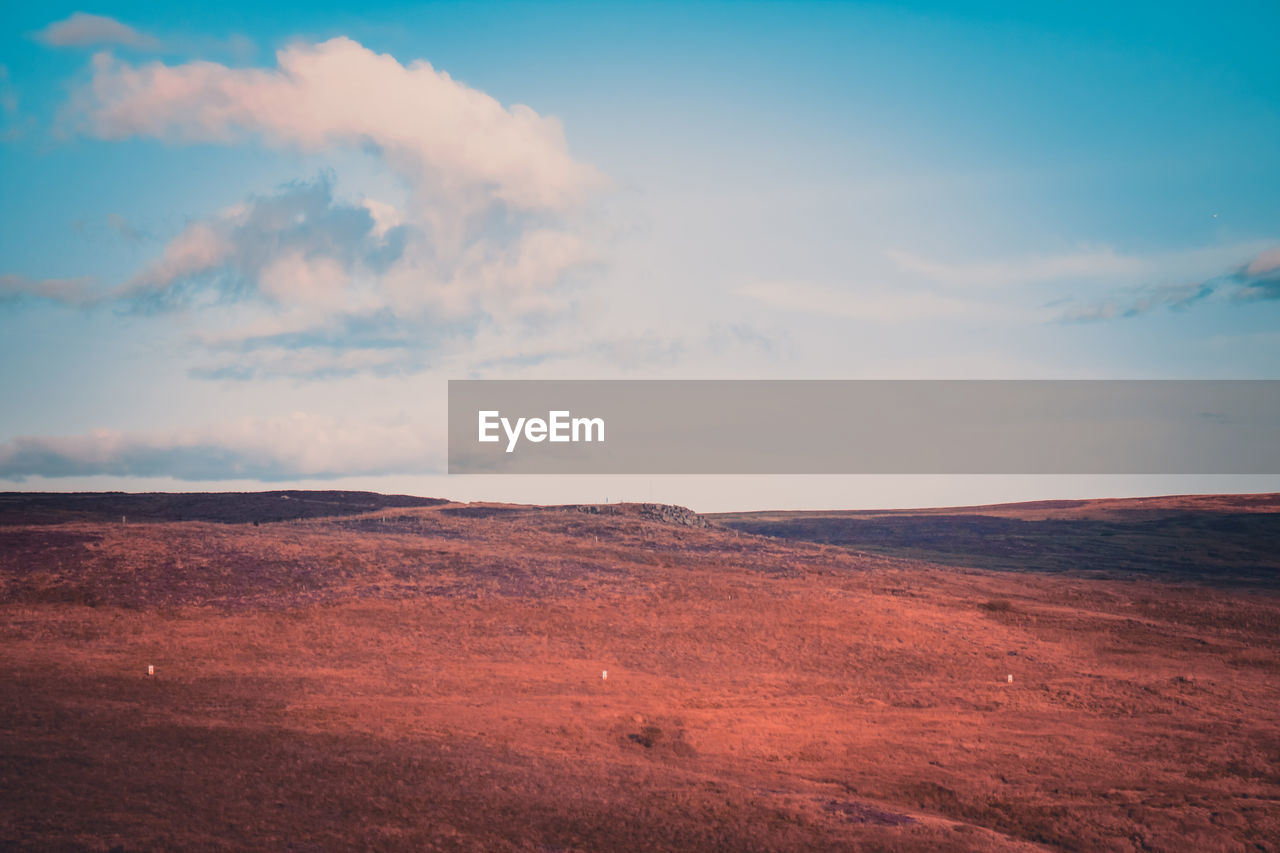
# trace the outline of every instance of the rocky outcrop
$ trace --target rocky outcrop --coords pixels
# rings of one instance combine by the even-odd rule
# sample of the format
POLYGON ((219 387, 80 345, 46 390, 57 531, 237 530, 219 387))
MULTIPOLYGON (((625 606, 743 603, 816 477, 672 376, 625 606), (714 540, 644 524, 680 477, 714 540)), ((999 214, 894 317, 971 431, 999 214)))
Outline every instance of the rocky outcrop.
POLYGON ((575 505, 570 508, 583 513, 603 515, 614 515, 638 517, 663 523, 699 528, 710 527, 711 523, 694 511, 684 506, 655 503, 620 503, 618 504, 603 504, 575 505))

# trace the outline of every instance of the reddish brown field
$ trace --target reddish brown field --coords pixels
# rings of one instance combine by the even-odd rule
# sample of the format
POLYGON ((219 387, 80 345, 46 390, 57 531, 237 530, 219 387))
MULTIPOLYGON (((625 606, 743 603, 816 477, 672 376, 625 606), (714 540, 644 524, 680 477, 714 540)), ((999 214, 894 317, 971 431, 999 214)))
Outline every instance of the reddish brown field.
POLYGON ((576 509, 449 505, 381 509, 373 514, 261 524, 75 522, 0 526, 0 843, 12 849, 495 850, 1276 850, 1280 832, 1280 600, 1274 586, 1140 576, 1100 579, 1068 573, 959 568, 690 524, 633 506, 591 513, 576 509))

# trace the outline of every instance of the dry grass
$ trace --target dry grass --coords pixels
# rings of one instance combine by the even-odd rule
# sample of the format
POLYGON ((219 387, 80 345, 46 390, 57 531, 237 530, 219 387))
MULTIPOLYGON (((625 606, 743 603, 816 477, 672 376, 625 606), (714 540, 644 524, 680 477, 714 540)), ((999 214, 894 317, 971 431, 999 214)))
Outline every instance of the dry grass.
POLYGON ((1280 685, 1275 666, 1280 604, 1273 592, 951 569, 623 516, 529 510, 474 515, 414 508, 360 518, 240 527, 191 523, 10 528, 1 544, 0 847, 39 849, 555 850, 682 849, 1273 849, 1280 830, 1280 685))

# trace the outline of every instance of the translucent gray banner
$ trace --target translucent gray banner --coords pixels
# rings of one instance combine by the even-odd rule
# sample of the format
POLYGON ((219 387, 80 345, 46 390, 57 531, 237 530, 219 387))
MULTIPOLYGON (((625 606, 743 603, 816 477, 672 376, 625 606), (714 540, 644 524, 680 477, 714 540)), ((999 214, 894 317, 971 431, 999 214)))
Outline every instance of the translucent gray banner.
POLYGON ((1280 474, 1280 380, 889 381, 695 380, 539 381, 449 381, 449 472, 455 474, 1280 474))

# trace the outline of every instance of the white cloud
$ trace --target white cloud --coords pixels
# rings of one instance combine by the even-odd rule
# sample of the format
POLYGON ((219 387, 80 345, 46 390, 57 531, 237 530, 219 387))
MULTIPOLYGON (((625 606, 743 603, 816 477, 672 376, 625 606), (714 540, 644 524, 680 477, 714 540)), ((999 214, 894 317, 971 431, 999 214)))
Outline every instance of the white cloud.
POLYGON ((131 282, 130 290, 162 290, 177 282, 214 269, 223 264, 234 251, 234 245, 218 226, 220 221, 197 221, 187 226, 165 246, 160 257, 145 267, 131 282))
POLYGON ((388 54, 378 54, 349 39, 337 38, 318 44, 297 44, 278 52, 276 69, 234 68, 211 62, 133 65, 103 53, 94 58, 93 78, 79 105, 87 111, 89 132, 110 139, 143 136, 168 140, 230 143, 246 136, 258 137, 268 145, 314 151, 336 146, 373 147, 415 189, 419 203, 430 208, 441 195, 455 204, 497 201, 520 210, 566 210, 582 202, 602 181, 598 172, 570 157, 560 122, 521 104, 506 108, 493 97, 457 81, 422 59, 405 66, 388 54))
POLYGON ((91 81, 68 104, 83 130, 104 139, 147 137, 173 142, 255 143, 308 151, 359 149, 383 160, 408 192, 395 204, 368 197, 335 198, 332 178, 294 184, 190 222, 110 296, 142 309, 219 309, 217 335, 195 335, 219 340, 215 360, 194 370, 195 375, 238 377, 280 373, 294 364, 303 376, 422 368, 424 354, 438 338, 473 334, 483 324, 511 330, 572 312, 562 290, 573 274, 598 260, 584 234, 590 226, 588 205, 605 182, 599 172, 569 155, 560 123, 521 105, 508 107, 421 61, 406 65, 343 37, 318 44, 296 44, 279 52, 275 68, 234 68, 212 62, 130 64, 105 53, 94 56, 91 81), (242 306, 237 330, 225 307, 242 306), (266 336, 255 332, 266 324, 279 330, 266 336))
POLYGON ((398 473, 427 473, 441 470, 440 437, 408 420, 361 421, 300 413, 273 418, 245 418, 225 423, 163 432, 125 432, 101 430, 78 436, 54 437, 21 436, 0 444, 0 479, 19 480, 28 476, 169 476, 184 480, 252 479, 270 481, 398 473))
POLYGON ((110 17, 80 12, 75 12, 67 18, 51 23, 35 35, 44 44, 59 47, 87 47, 107 45, 114 45, 147 50, 157 49, 162 45, 158 39, 140 32, 134 28, 110 17))
POLYGON ((327 376, 361 371, 384 372, 422 368, 425 353, 437 347, 443 338, 466 338, 484 324, 510 331, 534 320, 564 316, 565 306, 557 297, 567 274, 593 260, 585 239, 565 229, 531 226, 501 235, 476 234, 461 251, 442 257, 425 225, 408 219, 391 205, 366 199, 354 204, 336 199, 327 180, 289 185, 273 195, 256 197, 205 219, 191 222, 165 246, 161 254, 113 292, 113 298, 142 309, 201 308, 212 323, 214 308, 229 327, 197 333, 195 340, 218 357, 195 370, 195 375, 246 378, 265 375, 327 376), (288 358, 271 350, 296 350, 288 358))
POLYGON ((379 238, 384 238, 392 228, 406 223, 406 215, 392 204, 373 199, 364 199, 362 204, 368 211, 374 222, 373 235, 379 238))
POLYGON ((351 298, 350 284, 361 276, 375 273, 384 254, 393 261, 399 255, 383 236, 375 236, 375 220, 365 206, 335 200, 329 180, 321 180, 291 184, 270 195, 254 197, 210 217, 190 222, 165 245, 161 253, 114 292, 115 298, 149 306, 187 305, 203 301, 240 301, 257 298, 283 306, 326 307, 330 310, 350 310, 358 306, 351 298))

